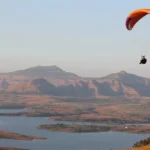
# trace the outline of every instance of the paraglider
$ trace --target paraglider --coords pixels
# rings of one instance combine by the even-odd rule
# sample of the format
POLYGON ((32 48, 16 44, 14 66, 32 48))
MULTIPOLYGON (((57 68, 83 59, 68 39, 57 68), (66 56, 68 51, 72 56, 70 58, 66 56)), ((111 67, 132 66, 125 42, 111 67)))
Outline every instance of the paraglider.
POLYGON ((138 9, 133 11, 127 16, 126 21, 126 27, 128 30, 132 30, 134 27, 138 22, 139 21, 144 17, 149 14, 150 14, 150 9, 144 8, 142 9, 138 9))
MULTIPOLYGON (((137 23, 144 17, 149 14, 150 14, 150 9, 146 8, 141 8, 143 9, 138 9, 133 11, 127 16, 126 21, 126 26, 127 30, 132 30, 137 23)), ((139 64, 146 64, 147 60, 145 57, 146 56, 142 56, 141 60, 139 64)))
POLYGON ((146 64, 147 60, 145 57, 146 56, 142 56, 141 60, 139 64, 146 64))

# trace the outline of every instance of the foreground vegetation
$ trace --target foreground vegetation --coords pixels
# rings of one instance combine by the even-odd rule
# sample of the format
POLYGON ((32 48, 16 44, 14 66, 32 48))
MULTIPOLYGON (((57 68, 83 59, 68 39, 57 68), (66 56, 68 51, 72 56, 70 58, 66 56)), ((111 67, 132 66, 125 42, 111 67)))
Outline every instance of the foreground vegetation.
POLYGON ((150 150, 150 145, 145 145, 147 146, 138 147, 134 148, 136 147, 132 148, 124 149, 122 150, 150 150))
POLYGON ((121 149, 124 150, 150 150, 150 137, 148 138, 135 143, 132 147, 133 148, 121 149))
POLYGON ((136 143, 135 143, 133 147, 139 147, 148 146, 146 145, 150 146, 150 136, 149 138, 142 140, 136 143))

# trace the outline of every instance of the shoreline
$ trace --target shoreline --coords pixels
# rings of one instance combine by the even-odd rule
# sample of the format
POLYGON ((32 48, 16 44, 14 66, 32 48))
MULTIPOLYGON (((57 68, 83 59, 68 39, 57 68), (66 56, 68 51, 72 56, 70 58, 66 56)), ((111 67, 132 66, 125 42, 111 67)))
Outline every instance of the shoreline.
POLYGON ((37 136, 33 136, 20 134, 11 132, 3 131, 0 130, 0 139, 7 139, 22 140, 46 140, 46 138, 37 136))
POLYGON ((29 150, 27 149, 17 148, 5 147, 0 147, 0 150, 29 150))
POLYGON ((106 118, 94 120, 90 119, 92 120, 85 120, 71 119, 67 119, 68 115, 53 114, 49 113, 32 112, 15 112, 13 113, 0 113, 0 117, 6 116, 6 117, 10 116, 8 117, 18 117, 16 116, 25 117, 47 117, 49 121, 50 120, 54 121, 71 122, 76 122, 96 124, 106 124, 110 125, 113 124, 117 125, 134 124, 150 124, 150 120, 148 121, 134 121, 122 120, 115 118, 106 118), (65 120, 64 118, 65 116, 66 118, 65 120), (61 117, 63 117, 63 118, 62 120, 61 117))

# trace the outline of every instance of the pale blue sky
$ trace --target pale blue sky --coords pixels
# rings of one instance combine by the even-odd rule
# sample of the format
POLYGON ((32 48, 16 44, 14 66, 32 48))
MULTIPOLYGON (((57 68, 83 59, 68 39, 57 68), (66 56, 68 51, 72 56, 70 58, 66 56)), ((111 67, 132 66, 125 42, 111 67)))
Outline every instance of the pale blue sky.
POLYGON ((147 16, 138 23, 132 31, 125 30, 125 20, 127 16, 132 10, 140 8, 150 8, 150 0, 125 0, 127 1, 119 0, 40 0, 1 0, 0 3, 0 72, 4 72, 27 68, 38 65, 56 65, 64 70, 73 72, 83 76, 90 76, 99 77, 113 72, 117 72, 121 70, 125 70, 130 73, 134 73, 140 75, 150 77, 150 65, 149 61, 150 55, 150 16, 147 16), (143 66, 138 65, 142 54, 146 54, 148 61, 147 65, 143 66))

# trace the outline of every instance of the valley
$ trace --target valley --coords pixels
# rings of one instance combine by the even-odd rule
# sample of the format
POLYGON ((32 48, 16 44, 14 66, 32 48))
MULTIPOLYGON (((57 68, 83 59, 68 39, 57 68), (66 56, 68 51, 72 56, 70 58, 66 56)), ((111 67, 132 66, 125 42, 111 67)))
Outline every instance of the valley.
POLYGON ((67 121, 78 121, 82 122, 101 123, 114 124, 137 123, 148 123, 150 122, 150 118, 149 116, 150 112, 149 105, 150 107, 149 100, 150 99, 142 97, 141 99, 133 99, 122 97, 113 97, 105 99, 105 98, 98 99, 96 98, 70 98, 56 97, 45 95, 25 95, 5 94, 1 94, 0 97, 0 108, 10 108, 8 109, 17 108, 24 108, 24 112, 18 112, 6 113, 0 112, 0 116, 21 116, 44 117, 50 117, 48 118, 52 120, 67 121))
MULTIPOLYGON (((21 109, 23 110, 18 112, 12 111, 4 112, 0 111, 0 117, 22 118, 42 118, 47 117, 49 122, 53 121, 60 122, 66 121, 71 122, 91 123, 90 127, 84 125, 83 127, 79 126, 64 126, 65 128, 55 127, 60 124, 51 125, 51 126, 45 125, 43 128, 44 122, 35 126, 42 129, 51 129, 54 131, 67 131, 72 132, 76 131, 85 132, 109 132, 107 131, 140 134, 149 134, 150 132, 149 126, 140 126, 136 124, 149 124, 150 122, 150 83, 150 79, 127 73, 128 72, 123 71, 99 78, 86 78, 64 71, 56 66, 48 66, 46 67, 39 66, 9 73, 0 73, 0 109, 21 109), (94 126, 100 124, 110 125, 111 126, 106 126, 94 128, 94 126), (126 124, 132 124, 130 125, 126 129, 126 124)), ((15 131, 19 134, 17 130, 15 131)))

